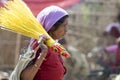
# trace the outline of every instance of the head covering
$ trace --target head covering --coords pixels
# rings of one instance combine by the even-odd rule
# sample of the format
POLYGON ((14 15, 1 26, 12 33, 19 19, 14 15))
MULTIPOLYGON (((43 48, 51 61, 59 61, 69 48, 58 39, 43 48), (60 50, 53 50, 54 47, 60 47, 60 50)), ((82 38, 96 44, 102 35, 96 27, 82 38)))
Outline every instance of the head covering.
MULTIPOLYGON (((37 16, 37 20, 41 23, 45 30, 48 32, 53 25, 60 19, 65 16, 69 14, 63 9, 57 6, 52 6, 54 5, 47 7, 41 11, 39 13, 37 16)), ((35 39, 31 39, 30 42, 29 46, 30 46, 35 39)))
POLYGON ((57 6, 50 6, 48 7, 47 7, 40 12, 37 16, 38 21, 40 22, 46 31, 49 31, 50 29, 58 20, 66 15, 68 15, 68 13, 63 9, 57 6))
POLYGON ((112 23, 111 23, 105 28, 105 32, 109 34, 114 37, 116 37, 116 38, 120 36, 120 23, 118 22, 114 22, 112 23))

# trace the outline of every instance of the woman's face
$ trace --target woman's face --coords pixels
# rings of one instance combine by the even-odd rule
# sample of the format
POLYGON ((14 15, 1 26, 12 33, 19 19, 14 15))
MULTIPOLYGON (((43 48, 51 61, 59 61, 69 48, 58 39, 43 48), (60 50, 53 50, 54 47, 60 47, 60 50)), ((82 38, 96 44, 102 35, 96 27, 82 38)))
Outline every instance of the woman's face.
POLYGON ((66 33, 67 31, 68 19, 67 17, 64 22, 60 25, 58 29, 53 32, 52 35, 53 39, 59 39, 63 37, 66 33))

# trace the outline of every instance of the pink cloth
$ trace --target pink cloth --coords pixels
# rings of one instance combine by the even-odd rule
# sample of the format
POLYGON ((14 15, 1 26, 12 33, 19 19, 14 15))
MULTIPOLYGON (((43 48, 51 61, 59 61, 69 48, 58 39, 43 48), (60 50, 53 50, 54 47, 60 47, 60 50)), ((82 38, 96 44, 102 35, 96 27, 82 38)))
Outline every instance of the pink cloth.
POLYGON ((111 52, 115 54, 116 54, 116 53, 118 46, 116 45, 112 45, 105 48, 107 49, 104 49, 108 52, 111 52))
POLYGON ((115 54, 115 63, 113 64, 111 63, 110 65, 115 68, 116 68, 120 67, 120 48, 118 48, 118 45, 110 45, 112 46, 108 46, 106 49, 106 51, 111 52, 115 54))

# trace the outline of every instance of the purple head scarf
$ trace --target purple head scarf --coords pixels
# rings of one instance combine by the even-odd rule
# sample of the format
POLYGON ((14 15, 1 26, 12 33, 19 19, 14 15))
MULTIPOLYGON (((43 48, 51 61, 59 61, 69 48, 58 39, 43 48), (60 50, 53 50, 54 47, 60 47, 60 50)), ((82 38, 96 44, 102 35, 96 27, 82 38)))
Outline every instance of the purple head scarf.
POLYGON ((66 15, 68 15, 68 13, 63 9, 59 7, 55 6, 51 6, 47 7, 40 12, 37 16, 38 21, 39 21, 47 32, 48 32, 53 25, 61 18, 66 15))
MULTIPOLYGON (((48 7, 47 7, 41 11, 39 13, 37 16, 37 20, 41 23, 45 30, 48 32, 55 23, 61 18, 69 14, 63 9, 57 6, 50 6, 48 7)), ((35 39, 31 39, 30 42, 29 47, 31 44, 34 40, 35 39)))

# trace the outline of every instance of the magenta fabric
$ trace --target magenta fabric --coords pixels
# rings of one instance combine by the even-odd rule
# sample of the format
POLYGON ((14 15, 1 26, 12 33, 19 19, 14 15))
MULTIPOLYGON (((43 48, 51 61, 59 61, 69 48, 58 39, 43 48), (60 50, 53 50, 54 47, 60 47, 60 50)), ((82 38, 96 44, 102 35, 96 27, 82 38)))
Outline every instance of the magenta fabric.
MULTIPOLYGON (((46 57, 44 58, 47 60, 44 60, 41 66, 40 67, 40 68, 35 76, 33 80, 62 80, 63 77, 66 71, 66 70, 63 64, 63 59, 62 61, 61 55, 53 51, 49 48, 48 47, 48 52, 46 57)), ((33 43, 29 46, 33 46, 32 47, 34 50, 37 46, 38 45, 37 40, 32 41, 35 43, 33 45, 33 43)), ((36 56, 33 60, 33 62, 35 62, 41 51, 41 49, 39 49, 36 54, 36 56)))
POLYGON ((118 46, 119 45, 114 44, 116 45, 111 45, 105 48, 105 49, 107 52, 111 52, 115 54, 116 54, 118 46))
POLYGON ((115 64, 111 64, 113 63, 109 64, 114 67, 112 68, 118 68, 120 65, 120 47, 119 49, 118 45, 112 45, 108 47, 105 49, 109 52, 111 52, 115 54, 115 64))
POLYGON ((40 12, 37 16, 38 21, 40 22, 46 31, 49 31, 52 26, 61 18, 66 15, 68 15, 68 13, 63 9, 59 7, 55 6, 51 6, 47 7, 40 12))

